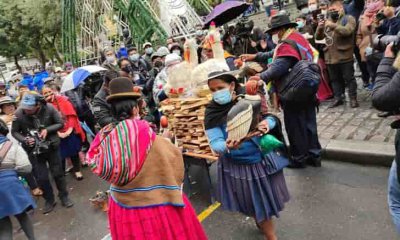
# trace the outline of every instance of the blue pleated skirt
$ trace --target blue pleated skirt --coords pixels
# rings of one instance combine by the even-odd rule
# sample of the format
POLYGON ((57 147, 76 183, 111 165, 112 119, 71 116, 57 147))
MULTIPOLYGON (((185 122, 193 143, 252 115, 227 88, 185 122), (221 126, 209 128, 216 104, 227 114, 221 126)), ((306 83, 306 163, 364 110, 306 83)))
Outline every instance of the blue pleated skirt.
POLYGON ((12 216, 33 208, 36 208, 36 205, 29 191, 18 178, 18 176, 15 170, 0 170, 0 219, 8 216, 12 216))
POLYGON ((81 149, 81 145, 82 146, 80 137, 77 134, 73 133, 71 135, 66 138, 62 139, 61 138, 60 147, 60 154, 62 159, 63 159, 77 155, 81 149))
POLYGON ((235 164, 234 161, 225 157, 220 157, 218 164, 218 189, 217 198, 222 204, 223 209, 236 212, 240 212, 250 217, 255 218, 258 223, 270 219, 274 216, 279 218, 279 212, 283 210, 285 204, 290 198, 289 193, 282 170, 272 175, 267 175, 265 160, 254 164, 235 164))

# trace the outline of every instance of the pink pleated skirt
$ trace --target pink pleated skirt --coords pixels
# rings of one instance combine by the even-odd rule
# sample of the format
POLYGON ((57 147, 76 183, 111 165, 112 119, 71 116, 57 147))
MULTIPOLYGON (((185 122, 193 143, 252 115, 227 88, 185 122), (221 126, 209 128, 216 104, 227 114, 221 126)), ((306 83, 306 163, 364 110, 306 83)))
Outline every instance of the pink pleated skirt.
POLYGON ((136 209, 131 209, 125 208, 119 205, 110 196, 108 216, 111 235, 113 240, 197 240, 205 240, 207 237, 201 225, 196 216, 195 212, 186 196, 184 194, 183 198, 185 206, 181 207, 169 206, 171 205, 153 207, 136 209))

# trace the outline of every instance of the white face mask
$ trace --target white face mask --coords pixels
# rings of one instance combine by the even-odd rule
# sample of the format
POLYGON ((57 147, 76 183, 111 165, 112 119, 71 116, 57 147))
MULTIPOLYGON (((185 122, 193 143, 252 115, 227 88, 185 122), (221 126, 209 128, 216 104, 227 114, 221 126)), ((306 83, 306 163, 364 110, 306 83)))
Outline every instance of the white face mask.
POLYGON ((318 8, 317 4, 313 4, 309 6, 309 11, 312 12, 317 10, 318 8))
POLYGON ((181 51, 179 50, 174 50, 171 52, 179 56, 181 55, 181 51))
POLYGON ((274 44, 278 44, 279 42, 279 38, 278 34, 275 34, 272 36, 272 40, 274 44))
POLYGON ((327 13, 327 10, 321 10, 321 14, 325 15, 326 17, 327 13))
POLYGON ((111 64, 114 64, 116 59, 115 58, 114 56, 107 56, 106 59, 107 62, 111 64))

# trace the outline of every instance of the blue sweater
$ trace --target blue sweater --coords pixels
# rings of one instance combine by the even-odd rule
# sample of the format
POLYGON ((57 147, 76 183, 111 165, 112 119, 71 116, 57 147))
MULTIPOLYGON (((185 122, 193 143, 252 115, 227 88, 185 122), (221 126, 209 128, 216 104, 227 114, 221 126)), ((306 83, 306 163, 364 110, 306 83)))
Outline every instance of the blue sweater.
MULTIPOLYGON (((262 158, 261 152, 258 146, 252 141, 248 140, 242 143, 238 149, 229 149, 229 152, 226 146, 226 140, 227 138, 226 125, 222 125, 211 129, 206 130, 206 133, 209 140, 211 149, 220 155, 223 155, 239 164, 251 164, 259 162, 262 158)), ((273 129, 276 125, 276 120, 272 117, 267 117, 266 119, 268 123, 269 129, 273 129)), ((259 145, 261 137, 253 137, 252 139, 259 145)))

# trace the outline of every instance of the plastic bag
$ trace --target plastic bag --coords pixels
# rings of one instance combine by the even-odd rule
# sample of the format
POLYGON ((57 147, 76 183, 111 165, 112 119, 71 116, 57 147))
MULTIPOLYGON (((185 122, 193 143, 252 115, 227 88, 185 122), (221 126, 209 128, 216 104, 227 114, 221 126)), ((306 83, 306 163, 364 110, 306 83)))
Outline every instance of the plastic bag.
POLYGON ((283 146, 283 143, 273 136, 274 135, 267 134, 263 136, 262 135, 260 142, 260 146, 262 151, 264 155, 278 148, 283 146))

